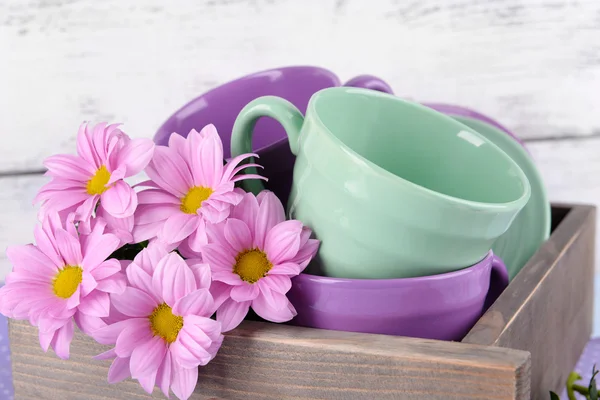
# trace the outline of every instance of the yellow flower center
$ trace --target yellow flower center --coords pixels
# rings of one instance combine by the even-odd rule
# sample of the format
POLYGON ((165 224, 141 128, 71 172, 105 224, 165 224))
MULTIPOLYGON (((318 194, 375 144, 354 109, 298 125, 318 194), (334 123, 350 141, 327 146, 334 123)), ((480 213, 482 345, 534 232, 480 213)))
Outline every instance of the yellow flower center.
POLYGON ((82 268, 78 266, 74 266, 66 265, 63 269, 59 271, 55 278, 53 280, 53 290, 56 295, 61 298, 66 299, 72 296, 76 291, 79 285, 82 281, 82 268))
POLYGON ((196 187, 192 187, 189 191, 181 201, 180 209, 185 213, 190 214, 196 214, 198 209, 201 207, 203 201, 207 200, 213 192, 212 188, 197 186, 196 187))
POLYGON ((93 195, 100 195, 109 189, 106 186, 110 179, 111 175, 107 168, 103 165, 98 169, 94 175, 88 182, 86 188, 88 194, 93 195))
POLYGON ((170 306, 164 303, 163 303, 156 307, 150 317, 151 328, 155 336, 160 336, 168 343, 172 343, 177 339, 179 331, 183 328, 183 317, 174 315, 170 306))
POLYGON ((250 283, 254 283, 266 276, 267 272, 272 268, 272 265, 263 251, 256 249, 250 249, 252 250, 247 250, 240 253, 236 256, 236 264, 234 265, 233 272, 239 275, 242 280, 250 283))

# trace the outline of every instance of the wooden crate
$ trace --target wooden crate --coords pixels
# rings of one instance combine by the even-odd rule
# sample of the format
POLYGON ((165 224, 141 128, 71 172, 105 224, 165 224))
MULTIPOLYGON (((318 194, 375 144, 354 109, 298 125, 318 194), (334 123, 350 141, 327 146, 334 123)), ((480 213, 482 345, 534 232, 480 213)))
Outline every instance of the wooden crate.
MULTIPOLYGON (((593 300, 595 207, 580 205, 553 205, 553 232, 550 238, 515 278, 501 296, 461 342, 450 342, 311 329, 269 323, 248 321, 228 335, 218 355, 201 373, 193 399, 371 399, 549 399, 548 390, 559 391, 578 359, 591 334, 593 300)), ((90 359, 107 348, 78 333, 74 337, 70 360, 62 361, 50 352, 45 355, 40 349, 36 329, 23 322, 11 321, 9 325, 16 399, 125 399, 148 398, 136 382, 128 381, 115 385, 107 385, 106 378, 109 362, 90 359)), ((156 389, 153 397, 163 398, 156 389)))

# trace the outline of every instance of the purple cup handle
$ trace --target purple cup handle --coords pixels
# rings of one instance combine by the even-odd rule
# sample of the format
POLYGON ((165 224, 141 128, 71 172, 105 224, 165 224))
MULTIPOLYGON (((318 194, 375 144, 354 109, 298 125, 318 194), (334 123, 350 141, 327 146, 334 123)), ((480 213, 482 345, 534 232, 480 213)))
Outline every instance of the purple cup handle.
POLYGON ((509 283, 509 277, 507 269, 504 263, 501 258, 496 255, 493 255, 492 260, 492 264, 490 278, 490 286, 485 300, 484 307, 484 313, 492 305, 501 294, 508 285, 509 283))
POLYGON ((362 88, 379 91, 384 93, 393 94, 392 88, 386 82, 379 78, 371 75, 361 75, 353 78, 346 82, 343 86, 362 88))

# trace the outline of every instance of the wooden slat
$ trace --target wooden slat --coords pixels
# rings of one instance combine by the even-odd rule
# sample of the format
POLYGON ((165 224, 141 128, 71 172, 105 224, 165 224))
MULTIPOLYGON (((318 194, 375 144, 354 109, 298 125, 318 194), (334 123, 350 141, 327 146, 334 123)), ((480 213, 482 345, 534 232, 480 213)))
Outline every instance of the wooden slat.
POLYGON ((362 73, 377 74, 389 81, 398 94, 421 100, 454 103, 472 107, 501 121, 523 138, 595 134, 600 128, 600 113, 596 112, 600 82, 600 27, 598 23, 600 4, 597 0, 568 1, 500 0, 394 1, 336 0, 275 1, 238 0, 234 1, 180 0, 171 8, 162 0, 149 0, 132 3, 116 0, 42 1, 4 0, 0 2, 1 59, 0 66, 0 130, 4 144, 0 148, 0 171, 38 169, 43 158, 51 154, 73 150, 75 130, 82 120, 122 122, 133 136, 150 136, 170 113, 192 98, 219 84, 258 70, 293 64, 318 64, 336 71, 343 81, 362 73))
MULTIPOLYGON (((450 342, 310 329, 274 324, 248 321, 228 335, 216 359, 200 370, 201 374, 193 399, 217 398, 236 399, 425 399, 529 399, 529 353, 523 351, 450 342)), ((10 334, 16 399, 130 399, 143 397, 142 389, 135 383, 129 381, 115 386, 106 384, 107 362, 93 361, 90 357, 106 349, 77 332, 72 345, 72 359, 67 361, 59 360, 51 351, 45 355, 40 349, 36 330, 25 322, 10 321, 10 334)), ((161 398, 160 393, 155 389, 154 397, 161 398)))
MULTIPOLYGON (((554 231, 549 241, 545 243, 462 342, 467 343, 530 350, 532 358, 532 380, 531 385, 533 398, 547 398, 549 390, 558 391, 563 388, 568 374, 575 365, 591 335, 593 313, 594 279, 595 207, 575 206, 567 214, 554 231)), ((555 218, 562 214, 558 205, 554 213, 555 218)))

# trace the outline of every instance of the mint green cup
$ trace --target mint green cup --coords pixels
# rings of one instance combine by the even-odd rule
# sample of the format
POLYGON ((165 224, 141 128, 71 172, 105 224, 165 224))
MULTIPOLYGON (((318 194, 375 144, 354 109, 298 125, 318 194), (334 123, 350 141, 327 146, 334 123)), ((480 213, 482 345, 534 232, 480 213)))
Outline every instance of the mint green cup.
MULTIPOLYGON (((232 156, 251 152, 252 132, 257 119, 266 116, 279 121, 287 133, 291 150, 296 157, 288 210, 289 217, 303 221, 322 242, 315 261, 325 276, 370 279, 400 278, 440 274, 474 265, 486 256, 496 238, 505 232, 530 197, 530 185, 524 173, 512 159, 489 140, 466 126, 429 108, 386 94, 365 89, 337 87, 324 89, 314 94, 310 100, 305 117, 289 101, 273 96, 260 97, 248 104, 240 113, 233 127, 231 144, 232 156)), ((263 187, 259 180, 245 180, 244 188, 257 194, 263 187)))

